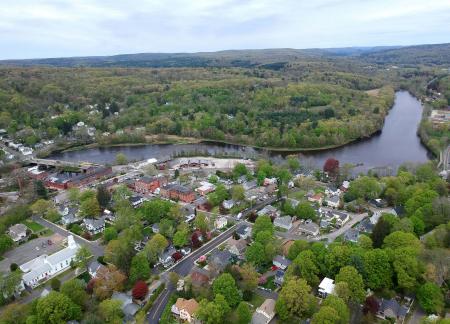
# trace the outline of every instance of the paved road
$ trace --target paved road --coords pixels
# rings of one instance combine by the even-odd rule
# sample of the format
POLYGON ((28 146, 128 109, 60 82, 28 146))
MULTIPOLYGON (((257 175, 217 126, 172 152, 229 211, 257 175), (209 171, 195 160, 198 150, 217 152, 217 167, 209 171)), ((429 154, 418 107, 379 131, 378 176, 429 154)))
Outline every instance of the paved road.
POLYGON ((98 257, 104 255, 104 247, 97 242, 92 242, 85 239, 59 226, 40 217, 35 216, 31 218, 36 222, 50 229, 54 232, 66 237, 69 235, 73 235, 74 238, 77 243, 86 247, 90 250, 94 257, 98 257))
POLYGON ((169 300, 170 296, 175 290, 175 288, 169 286, 167 275, 170 272, 175 272, 183 277, 188 275, 194 265, 194 261, 198 259, 202 255, 206 254, 212 251, 227 240, 232 236, 236 228, 246 222, 242 221, 236 224, 220 235, 204 245, 190 254, 190 255, 166 270, 162 271, 160 275, 161 279, 166 281, 166 287, 162 293, 158 297, 154 303, 150 311, 147 315, 147 319, 149 323, 158 323, 164 309, 169 300))

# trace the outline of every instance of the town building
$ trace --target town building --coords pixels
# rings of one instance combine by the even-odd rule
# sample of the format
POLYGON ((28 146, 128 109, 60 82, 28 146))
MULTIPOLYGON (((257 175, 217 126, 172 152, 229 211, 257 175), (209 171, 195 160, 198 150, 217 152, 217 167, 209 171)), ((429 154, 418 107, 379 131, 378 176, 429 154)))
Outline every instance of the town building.
POLYGON ((54 276, 70 268, 72 260, 73 262, 80 247, 75 241, 73 236, 69 235, 67 239, 68 245, 67 247, 49 256, 44 254, 20 266, 20 270, 24 273, 22 279, 24 285, 33 288, 37 286, 41 283, 48 280, 54 276))
POLYGON ((161 187, 160 193, 163 197, 174 200, 179 200, 188 203, 192 203, 195 199, 195 195, 193 191, 191 189, 181 185, 177 184, 171 184, 161 187))
POLYGON ((200 195, 205 196, 210 193, 214 191, 215 191, 216 187, 214 184, 204 181, 203 180, 200 184, 202 185, 195 190, 200 194, 200 195))
POLYGON ((143 177, 139 179, 136 180, 134 184, 135 191, 142 194, 154 193, 157 189, 162 187, 163 186, 167 185, 167 178, 160 176, 156 177, 143 177))

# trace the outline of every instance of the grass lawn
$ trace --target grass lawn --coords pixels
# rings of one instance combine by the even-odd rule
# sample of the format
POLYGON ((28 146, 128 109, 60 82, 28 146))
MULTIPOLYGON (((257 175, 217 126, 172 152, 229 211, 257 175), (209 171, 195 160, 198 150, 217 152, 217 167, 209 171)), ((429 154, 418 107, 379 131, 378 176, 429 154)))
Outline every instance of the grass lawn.
POLYGON ((25 225, 34 233, 37 233, 44 230, 46 228, 43 226, 42 225, 30 220, 26 220, 22 223, 25 225))
POLYGON ((48 229, 46 229, 40 233, 40 236, 47 237, 53 235, 54 233, 53 231, 47 228, 48 229))
POLYGON ((268 278, 267 281, 263 286, 265 288, 272 289, 270 290, 275 290, 276 288, 276 286, 274 282, 275 276, 272 276, 268 278))
POLYGON ((165 324, 176 323, 176 321, 173 315, 172 316, 171 308, 174 303, 175 305, 176 299, 177 301, 178 295, 176 294, 172 294, 170 297, 168 302, 161 316, 159 323, 161 324, 165 324))
POLYGON ((143 228, 142 233, 145 237, 146 236, 150 237, 153 233, 153 231, 151 227, 150 226, 146 226, 148 227, 143 228))
POLYGON ((289 198, 290 198, 298 200, 306 200, 305 196, 306 192, 302 190, 295 192, 289 192, 289 198))

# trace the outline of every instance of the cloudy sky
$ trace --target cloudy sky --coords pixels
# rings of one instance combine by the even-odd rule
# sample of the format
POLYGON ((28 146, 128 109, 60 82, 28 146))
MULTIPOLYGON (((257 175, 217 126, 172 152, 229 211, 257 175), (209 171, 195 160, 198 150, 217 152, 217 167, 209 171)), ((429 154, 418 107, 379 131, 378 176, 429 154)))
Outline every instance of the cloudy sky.
POLYGON ((71 0, 22 0, 4 1, 0 2, 0 59, 77 56, 146 52, 184 52, 213 51, 227 49, 341 47, 351 46, 402 45, 450 42, 450 0, 71 0))

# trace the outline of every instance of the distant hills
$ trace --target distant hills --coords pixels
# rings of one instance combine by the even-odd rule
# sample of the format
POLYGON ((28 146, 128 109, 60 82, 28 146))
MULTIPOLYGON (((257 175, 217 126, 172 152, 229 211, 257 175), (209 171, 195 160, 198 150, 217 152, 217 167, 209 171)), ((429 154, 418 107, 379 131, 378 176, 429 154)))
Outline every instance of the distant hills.
POLYGON ((255 67, 259 66, 276 69, 287 63, 302 60, 313 60, 333 59, 344 57, 355 59, 365 62, 379 64, 387 64, 410 65, 425 64, 429 65, 450 64, 450 43, 442 44, 409 46, 365 47, 332 48, 324 49, 288 49, 232 50, 213 52, 185 53, 146 53, 105 56, 72 57, 64 58, 51 58, 16 60, 0 60, 0 65, 32 66, 37 65, 42 65, 58 67, 78 67, 82 66, 91 67, 248 67, 255 67))

